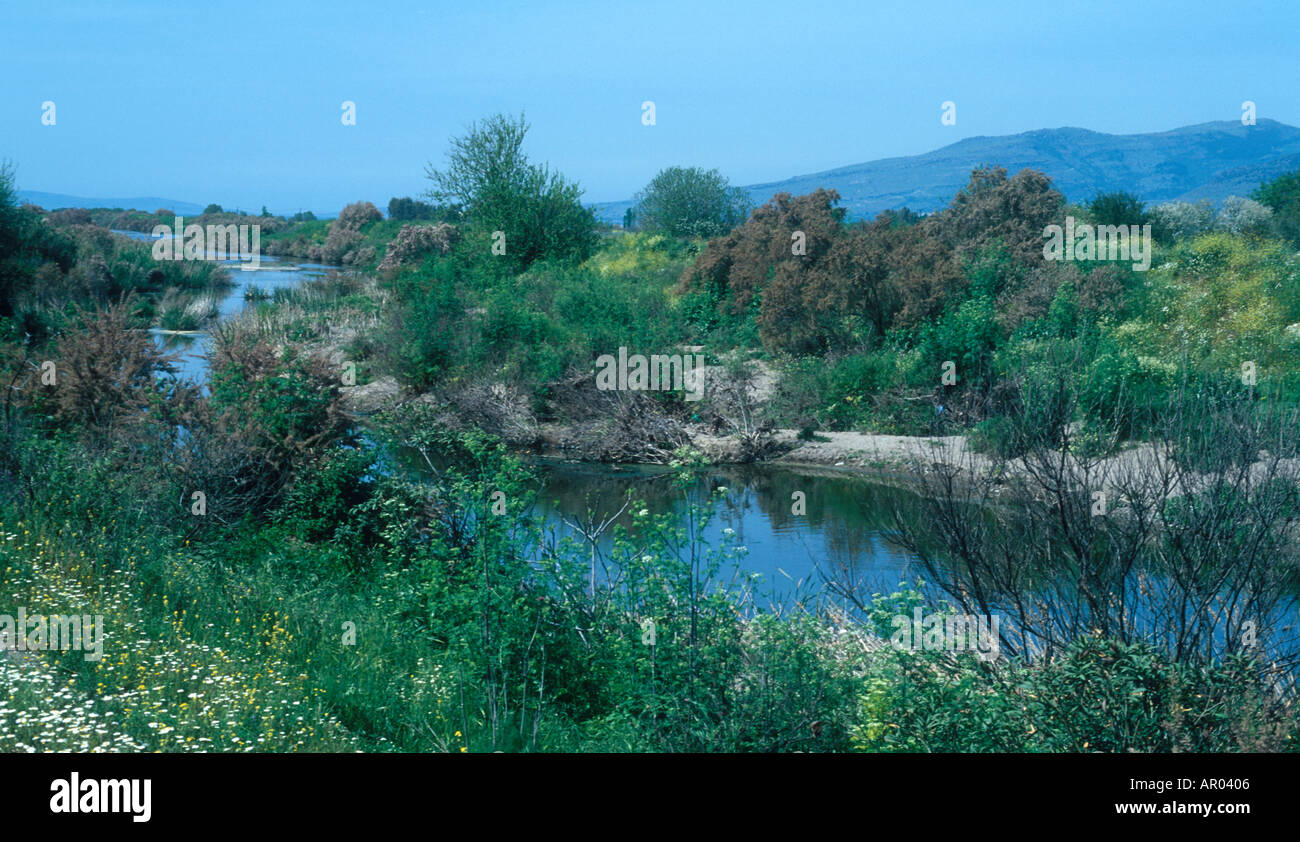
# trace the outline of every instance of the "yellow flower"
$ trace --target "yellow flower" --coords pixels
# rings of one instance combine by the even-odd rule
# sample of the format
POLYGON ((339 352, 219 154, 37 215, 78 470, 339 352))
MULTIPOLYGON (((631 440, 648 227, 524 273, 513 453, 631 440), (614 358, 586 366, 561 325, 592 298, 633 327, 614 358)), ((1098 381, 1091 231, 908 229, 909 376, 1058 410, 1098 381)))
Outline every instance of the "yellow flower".
POLYGON ((467 751, 467 747, 463 746, 460 749, 461 753, 466 753, 467 751))

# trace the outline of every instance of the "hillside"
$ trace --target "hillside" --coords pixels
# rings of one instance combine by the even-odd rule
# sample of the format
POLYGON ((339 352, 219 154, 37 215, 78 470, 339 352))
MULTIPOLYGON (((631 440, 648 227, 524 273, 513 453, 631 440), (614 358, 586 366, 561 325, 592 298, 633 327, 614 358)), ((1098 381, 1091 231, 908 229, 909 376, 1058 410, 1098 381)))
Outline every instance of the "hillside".
MULTIPOLYGON (((905 206, 920 212, 941 209, 965 183, 973 167, 986 163, 1006 167, 1012 174, 1026 167, 1046 172, 1070 201, 1086 201, 1098 192, 1127 190, 1150 202, 1205 199, 1218 202, 1230 195, 1246 195, 1262 181, 1300 166, 1300 129, 1263 118, 1254 126, 1242 126, 1239 121, 1210 122, 1157 133, 1114 135, 1077 128, 1044 129, 1006 136, 969 138, 921 155, 883 159, 746 187, 757 205, 778 192, 806 194, 820 187, 837 189, 852 217, 870 217, 883 210, 905 206)), ((619 223, 631 200, 596 205, 600 218, 619 223)))

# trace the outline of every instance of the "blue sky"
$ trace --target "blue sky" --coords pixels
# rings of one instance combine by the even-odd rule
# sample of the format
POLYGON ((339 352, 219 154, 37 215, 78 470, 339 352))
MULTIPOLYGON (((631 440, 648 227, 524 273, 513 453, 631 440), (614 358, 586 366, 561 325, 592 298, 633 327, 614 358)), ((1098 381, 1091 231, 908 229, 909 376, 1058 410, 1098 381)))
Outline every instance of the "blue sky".
POLYGON ((1239 119, 1243 99, 1255 100, 1260 116, 1300 125, 1300 102, 1295 97, 1300 16, 1294 3, 1168 3, 796 2, 408 2, 39 2, 4 0, 0 7, 0 157, 16 165, 20 188, 87 196, 153 196, 277 211, 335 211, 348 201, 417 194, 426 189, 425 164, 442 160, 449 140, 473 120, 495 113, 525 111, 532 126, 526 150, 581 183, 590 202, 626 199, 666 165, 717 167, 737 184, 768 181, 883 157, 920 153, 968 137, 1069 125, 1116 133, 1158 131, 1192 123, 1239 119), (957 103, 957 125, 940 125, 940 103, 957 103), (341 125, 341 102, 356 102, 357 125, 341 125), (656 126, 641 123, 642 101, 656 102, 656 126), (41 103, 55 102, 56 125, 41 125, 41 103))

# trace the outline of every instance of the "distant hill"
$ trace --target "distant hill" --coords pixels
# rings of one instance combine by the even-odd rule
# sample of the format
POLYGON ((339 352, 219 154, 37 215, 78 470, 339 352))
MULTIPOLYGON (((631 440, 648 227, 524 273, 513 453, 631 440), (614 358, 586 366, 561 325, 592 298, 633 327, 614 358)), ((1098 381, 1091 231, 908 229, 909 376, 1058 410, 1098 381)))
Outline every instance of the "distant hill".
POLYGON ((206 206, 172 199, 152 197, 118 198, 93 198, 26 190, 17 190, 17 195, 20 200, 38 205, 49 211, 64 208, 120 208, 124 210, 138 210, 150 213, 158 209, 168 209, 182 215, 200 215, 206 206))
MULTIPOLYGON (((883 159, 746 187, 756 205, 783 191, 799 196, 821 187, 837 189, 852 218, 871 218, 883 210, 905 206, 919 212, 939 210, 967 183, 972 168, 984 163, 1005 167, 1011 175, 1027 167, 1045 172, 1070 201, 1085 202, 1099 192, 1126 190, 1150 203, 1207 198, 1216 203, 1230 195, 1248 195, 1261 181, 1300 167, 1300 128, 1263 118, 1254 126, 1244 126, 1238 121, 1209 122, 1157 133, 1114 135, 1077 128, 1042 129, 1009 136, 967 138, 934 151, 914 156, 883 159)), ((618 224, 631 200, 594 205, 601 219, 618 224)))

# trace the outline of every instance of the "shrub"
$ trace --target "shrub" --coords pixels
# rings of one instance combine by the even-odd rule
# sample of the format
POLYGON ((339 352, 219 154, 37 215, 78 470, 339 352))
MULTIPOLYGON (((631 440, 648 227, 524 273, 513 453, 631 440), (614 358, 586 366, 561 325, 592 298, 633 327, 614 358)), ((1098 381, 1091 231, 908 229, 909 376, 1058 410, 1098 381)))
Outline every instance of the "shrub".
POLYGON ((1191 239, 1211 230, 1214 224, 1214 209, 1208 200, 1203 199, 1194 204, 1181 201, 1170 202, 1157 206, 1150 211, 1153 237, 1162 242, 1169 242, 1191 239))
POLYGON ((1215 223, 1219 227, 1235 235, 1248 235, 1262 236, 1272 232, 1272 211, 1267 207, 1254 200, 1231 195, 1225 200, 1216 217, 1215 223))
POLYGON ((404 225, 398 235, 388 246, 384 258, 377 267, 381 270, 391 269, 427 254, 446 255, 460 238, 457 227, 444 223, 436 225, 404 225))

